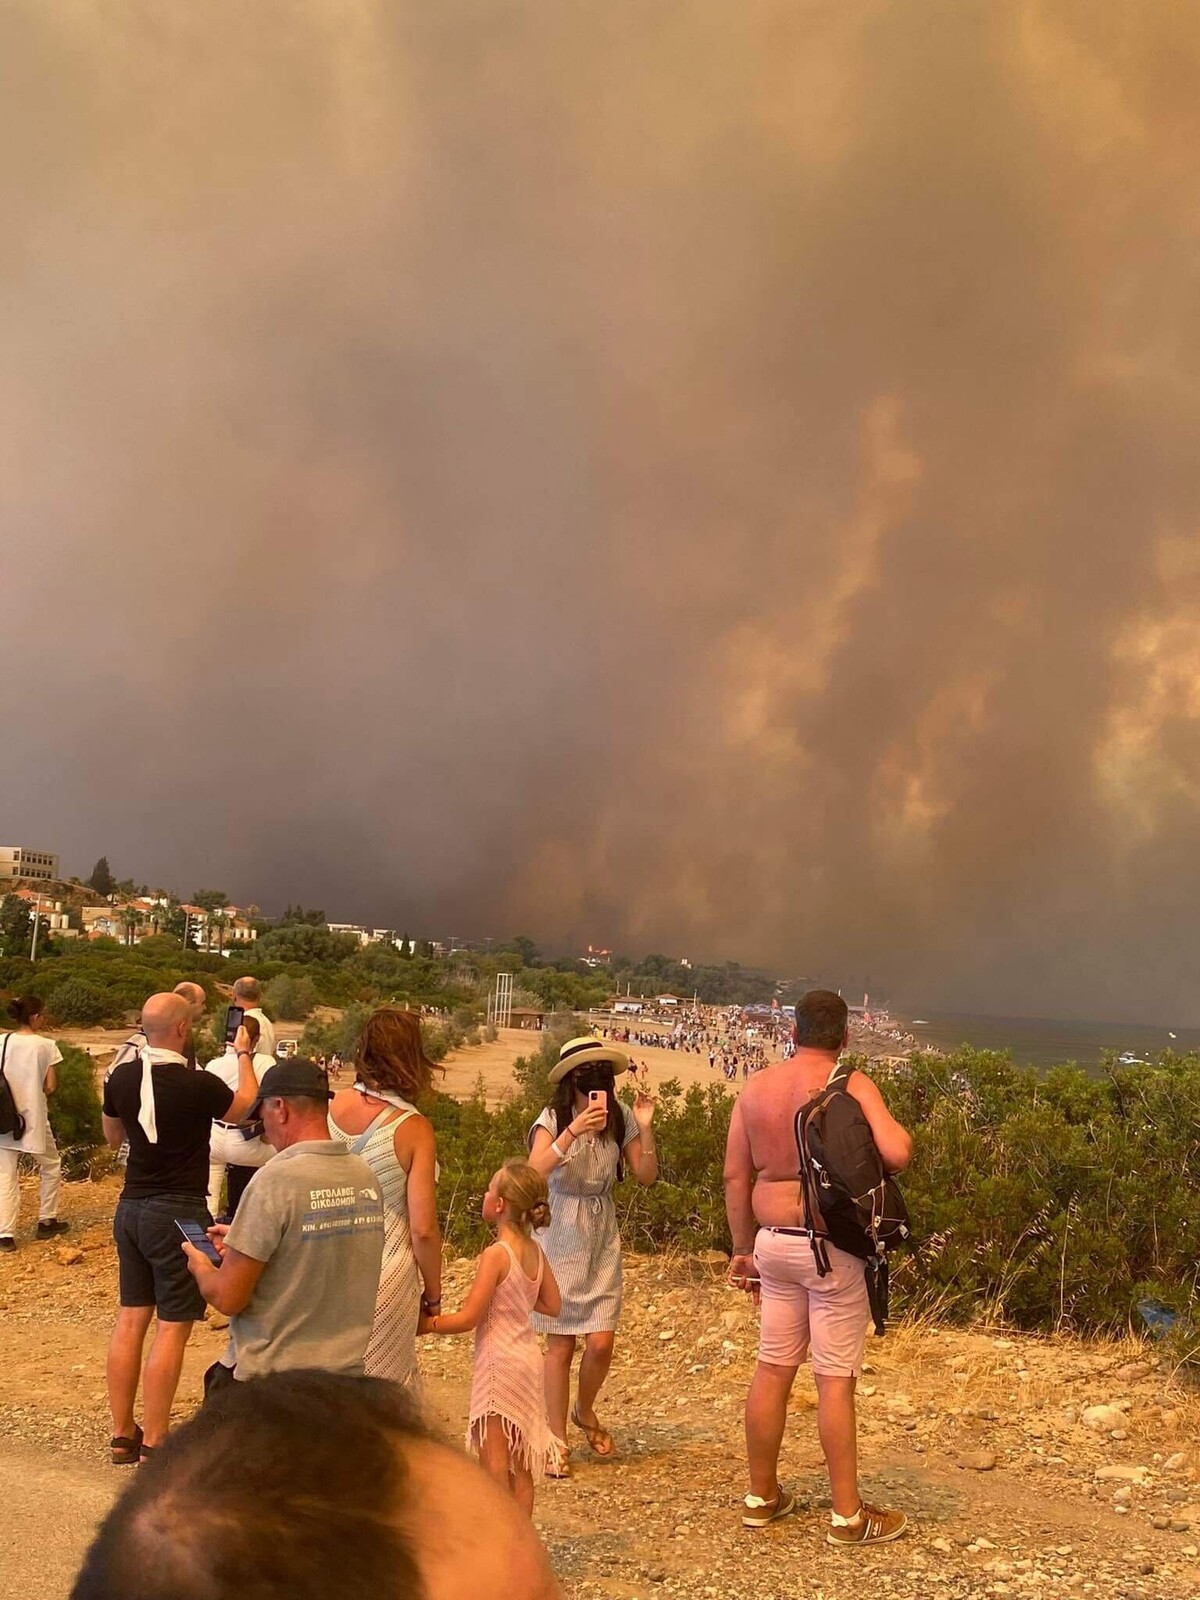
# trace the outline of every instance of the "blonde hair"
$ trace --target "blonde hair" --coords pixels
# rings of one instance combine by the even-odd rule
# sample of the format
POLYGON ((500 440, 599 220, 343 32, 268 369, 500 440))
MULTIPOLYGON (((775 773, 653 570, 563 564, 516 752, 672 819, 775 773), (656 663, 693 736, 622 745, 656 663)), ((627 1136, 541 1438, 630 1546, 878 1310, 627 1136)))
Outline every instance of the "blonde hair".
POLYGON ((524 1158, 514 1158, 507 1161, 500 1170, 496 1187, 498 1196, 508 1205, 512 1219, 519 1228, 526 1233, 547 1227, 551 1219, 548 1185, 545 1177, 524 1158))

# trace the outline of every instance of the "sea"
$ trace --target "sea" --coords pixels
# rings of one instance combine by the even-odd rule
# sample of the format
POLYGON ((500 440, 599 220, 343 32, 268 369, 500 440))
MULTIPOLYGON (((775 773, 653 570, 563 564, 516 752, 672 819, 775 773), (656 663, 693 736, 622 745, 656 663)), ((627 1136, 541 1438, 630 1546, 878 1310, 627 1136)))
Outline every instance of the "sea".
POLYGON ((1181 1054, 1200 1050, 1200 1029, 1031 1018, 1010 1018, 971 1014, 925 1013, 917 1012, 910 1016, 893 1012, 918 1040, 948 1051, 965 1044, 981 1049, 1009 1051, 1016 1063, 1044 1068, 1070 1062, 1091 1069, 1099 1067, 1106 1051, 1118 1055, 1129 1051, 1150 1062, 1167 1049, 1181 1054))

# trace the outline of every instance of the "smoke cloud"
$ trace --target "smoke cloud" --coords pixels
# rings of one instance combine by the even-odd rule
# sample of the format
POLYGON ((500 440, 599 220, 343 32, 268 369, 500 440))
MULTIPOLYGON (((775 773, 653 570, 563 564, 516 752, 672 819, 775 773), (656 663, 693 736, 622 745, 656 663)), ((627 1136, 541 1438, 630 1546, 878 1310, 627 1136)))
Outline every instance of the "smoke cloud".
POLYGON ((84 875, 103 851, 120 873, 279 907, 290 898, 434 936, 508 933, 761 962, 934 1006, 1200 1022, 1191 944, 1200 880, 1200 300, 1196 292, 1200 46, 1186 6, 875 0, 575 4, 264 0, 247 8, 12 0, 0 19, 0 459, 4 832, 84 875))

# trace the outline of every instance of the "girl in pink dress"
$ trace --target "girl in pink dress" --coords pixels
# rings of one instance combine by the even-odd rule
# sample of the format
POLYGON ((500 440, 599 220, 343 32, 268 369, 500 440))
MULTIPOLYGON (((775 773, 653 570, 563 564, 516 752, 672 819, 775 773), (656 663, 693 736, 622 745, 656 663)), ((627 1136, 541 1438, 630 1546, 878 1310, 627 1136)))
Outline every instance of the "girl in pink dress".
POLYGON ((533 1311, 555 1318, 561 1313, 561 1300, 554 1274, 531 1230, 546 1227, 550 1220, 547 1180, 525 1160, 510 1160, 493 1175, 482 1204, 482 1217, 495 1228, 496 1240, 479 1258, 475 1280, 460 1312, 421 1317, 419 1333, 453 1334, 475 1330, 474 1364, 467 1441, 487 1470, 507 1486, 527 1511, 532 1513, 535 1480, 544 1472, 547 1454, 555 1443, 546 1422, 543 1355, 530 1320, 533 1311))

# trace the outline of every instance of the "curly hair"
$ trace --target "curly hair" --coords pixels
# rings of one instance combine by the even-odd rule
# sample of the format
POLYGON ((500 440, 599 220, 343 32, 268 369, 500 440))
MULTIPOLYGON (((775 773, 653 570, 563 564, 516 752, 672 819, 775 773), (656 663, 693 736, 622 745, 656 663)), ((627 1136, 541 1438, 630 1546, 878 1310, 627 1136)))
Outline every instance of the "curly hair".
POLYGON ((362 1028, 357 1042, 355 1061, 361 1080, 369 1088, 375 1088, 414 1100, 431 1087, 435 1070, 442 1070, 425 1055, 418 1013, 395 1007, 383 1007, 373 1012, 362 1028))

